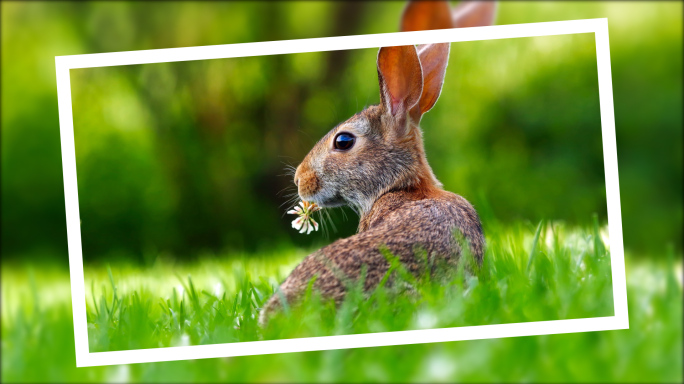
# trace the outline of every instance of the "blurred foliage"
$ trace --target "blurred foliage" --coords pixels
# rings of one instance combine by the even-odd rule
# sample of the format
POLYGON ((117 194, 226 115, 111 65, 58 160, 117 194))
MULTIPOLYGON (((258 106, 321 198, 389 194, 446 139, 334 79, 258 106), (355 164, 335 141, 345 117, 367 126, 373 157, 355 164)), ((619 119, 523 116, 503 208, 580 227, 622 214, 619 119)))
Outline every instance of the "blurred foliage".
MULTIPOLYGON (((118 253, 148 260, 165 251, 186 258, 205 251, 252 250, 290 245, 309 246, 331 242, 320 236, 302 237, 291 231, 282 204, 286 199, 280 191, 293 187, 290 178, 282 175, 285 163, 296 165, 318 139, 334 125, 378 99, 374 49, 73 70, 71 75, 84 255, 88 260, 118 253)), ((2 2, 2 255, 20 257, 28 252, 59 255, 65 261, 66 237, 54 66, 54 55, 61 55, 389 32, 396 32, 403 2, 102 2, 82 3, 2 2)), ((480 211, 485 222, 552 218, 579 224, 593 212, 606 219, 594 36, 582 34, 492 41, 454 43, 444 89, 438 105, 423 118, 428 159, 445 187, 468 198, 480 211)), ((603 17, 609 18, 625 247, 639 251, 660 250, 670 241, 681 250, 682 234, 682 3, 502 3, 497 24, 603 17)), ((341 221, 339 213, 334 218, 340 230, 332 236, 347 236, 355 231, 356 220, 341 221)))
MULTIPOLYGON (((201 246, 218 252, 224 247, 254 250, 255 245, 302 239, 290 227, 279 206, 287 199, 278 191, 295 190, 290 177, 282 177, 285 159, 301 159, 311 147, 311 137, 320 137, 341 119, 359 110, 359 99, 376 101, 378 91, 374 59, 377 49, 342 52, 352 65, 352 71, 341 69, 334 87, 325 87, 327 52, 72 70, 72 83, 75 137, 84 255, 91 258, 117 248, 124 253, 161 250, 188 255, 201 246)), ((555 50, 595 56, 592 34, 454 44, 451 67, 458 70, 444 88, 441 104, 424 122, 431 162, 448 189, 460 191, 477 201, 478 196, 491 202, 491 214, 497 218, 522 219, 541 215, 572 220, 605 210, 605 205, 595 58, 589 61, 589 68, 565 65, 561 59, 552 60, 565 76, 553 75, 528 89, 519 85, 536 72, 534 62, 545 63, 555 50), (549 93, 558 96, 563 102, 543 100, 549 93), (572 204, 558 204, 565 199, 572 199, 572 204), (474 102, 472 95, 485 93, 474 102)), ((350 220, 342 235, 352 233, 356 223, 350 220)))

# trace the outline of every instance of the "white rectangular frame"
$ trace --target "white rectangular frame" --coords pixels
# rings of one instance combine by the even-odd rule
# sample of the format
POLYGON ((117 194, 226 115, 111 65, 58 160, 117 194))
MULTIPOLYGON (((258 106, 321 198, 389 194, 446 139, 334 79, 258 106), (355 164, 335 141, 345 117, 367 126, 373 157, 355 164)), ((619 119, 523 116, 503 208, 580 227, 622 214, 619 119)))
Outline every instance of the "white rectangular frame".
POLYGON ((629 329, 621 215, 609 45, 607 18, 594 19, 394 33, 192 47, 90 54, 55 57, 68 240, 76 361, 78 367, 280 353, 481 339, 594 331, 622 329, 629 329), (401 45, 559 35, 579 33, 595 33, 606 190, 614 303, 614 316, 604 317, 421 330, 246 342, 89 353, 86 310, 86 294, 82 254, 70 79, 70 69, 268 55, 370 48, 401 45))

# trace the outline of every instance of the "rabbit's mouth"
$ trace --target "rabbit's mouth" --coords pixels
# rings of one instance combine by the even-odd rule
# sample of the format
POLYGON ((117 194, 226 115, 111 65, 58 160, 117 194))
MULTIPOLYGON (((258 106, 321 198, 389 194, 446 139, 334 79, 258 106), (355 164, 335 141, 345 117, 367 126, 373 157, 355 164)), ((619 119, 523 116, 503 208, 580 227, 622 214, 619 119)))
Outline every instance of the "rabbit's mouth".
POLYGON ((324 195, 319 193, 307 199, 309 201, 315 202, 318 205, 323 208, 332 208, 346 205, 347 203, 342 196, 338 194, 330 195, 324 195))

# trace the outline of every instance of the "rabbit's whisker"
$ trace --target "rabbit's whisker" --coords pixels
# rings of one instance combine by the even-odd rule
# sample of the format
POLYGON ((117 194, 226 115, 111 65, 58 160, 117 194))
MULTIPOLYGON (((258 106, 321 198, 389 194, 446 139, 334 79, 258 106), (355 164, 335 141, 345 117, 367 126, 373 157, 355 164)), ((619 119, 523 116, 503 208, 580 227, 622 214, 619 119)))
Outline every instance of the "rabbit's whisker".
POLYGON ((289 197, 292 193, 292 187, 288 185, 280 190, 276 195, 280 195, 285 192, 289 192, 291 193, 285 196, 289 197))
POLYGON ((282 207, 287 205, 291 206, 295 206, 298 200, 298 196, 293 196, 288 198, 279 206, 279 210, 280 209, 284 208, 282 207))
POLYGON ((348 217, 345 209, 343 208, 345 207, 339 207, 339 209, 342 213, 343 219, 346 221, 348 221, 348 217))
MULTIPOLYGON (((289 207, 293 207, 296 205, 297 199, 293 199, 290 199, 279 206, 279 210, 283 208, 283 206, 289 207)), ((287 214, 286 212, 281 216, 283 217, 287 214)))
POLYGON ((329 237, 329 232, 327 228, 327 225, 324 214, 323 214, 322 210, 321 210, 317 212, 317 216, 319 223, 320 228, 322 229, 323 235, 327 240, 329 237))
POLYGON ((330 215, 330 212, 327 210, 322 210, 322 212, 324 212, 326 216, 328 221, 329 221, 332 228, 335 233, 337 232, 337 229, 334 223, 334 219, 333 221, 330 215))

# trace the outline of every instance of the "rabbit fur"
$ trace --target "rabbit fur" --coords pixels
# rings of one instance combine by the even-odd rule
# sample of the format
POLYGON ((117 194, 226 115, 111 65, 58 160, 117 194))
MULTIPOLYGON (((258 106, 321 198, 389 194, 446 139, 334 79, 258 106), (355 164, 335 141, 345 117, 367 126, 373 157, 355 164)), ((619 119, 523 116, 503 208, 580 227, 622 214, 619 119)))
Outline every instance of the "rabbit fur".
MULTIPOLYGON (((369 292, 383 279, 390 265, 380 248, 388 249, 410 273, 419 274, 426 265, 417 253, 424 252, 430 260, 455 269, 464 244, 476 261, 481 263, 485 245, 482 226, 476 210, 466 199, 454 193, 444 190, 428 164, 419 123, 422 115, 432 108, 440 94, 449 54, 449 43, 379 48, 377 63, 381 103, 367 108, 335 127, 317 143, 296 169, 295 179, 301 199, 314 202, 324 208, 345 205, 352 207, 361 215, 357 234, 337 241, 309 255, 295 268, 261 310, 259 322, 263 327, 272 315, 283 307, 283 298, 290 305, 297 303, 314 276, 313 288, 319 291, 323 297, 341 303, 347 291, 347 280, 354 281, 365 271, 364 289, 369 292), (335 149, 334 141, 339 133, 351 134, 356 140, 350 150, 335 149), (467 241, 461 242, 456 239, 460 234, 467 241)), ((464 2, 451 12, 446 1, 429 2, 415 1, 408 4, 402 18, 401 29, 405 31, 491 24, 495 8, 488 4, 479 5, 475 2, 464 2)))

